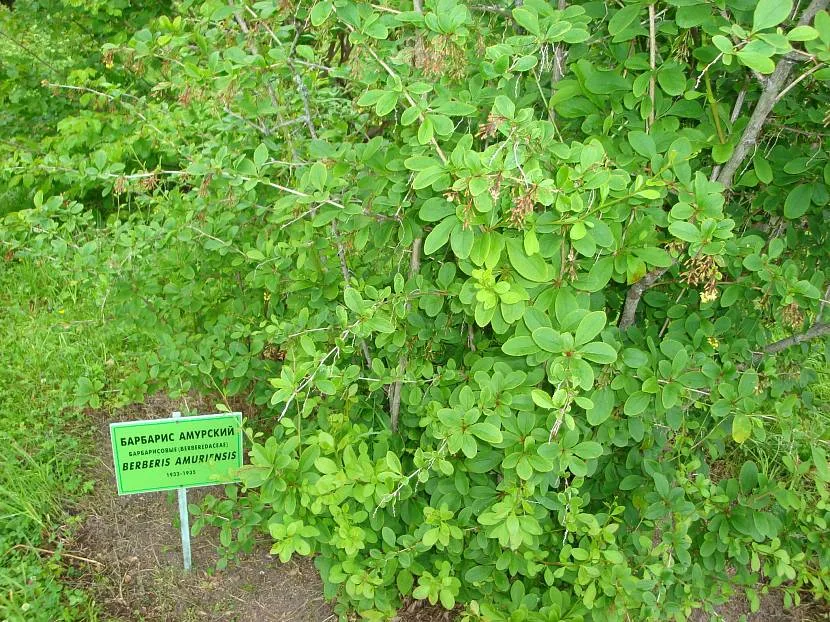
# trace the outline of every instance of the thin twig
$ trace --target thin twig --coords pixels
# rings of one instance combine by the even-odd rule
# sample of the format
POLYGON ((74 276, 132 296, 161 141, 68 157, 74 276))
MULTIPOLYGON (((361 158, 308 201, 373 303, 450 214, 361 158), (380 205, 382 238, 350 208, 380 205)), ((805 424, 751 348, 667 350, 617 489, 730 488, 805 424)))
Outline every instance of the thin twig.
POLYGON ((104 564, 96 560, 76 555, 63 551, 56 551, 33 546, 25 544, 17 544, 12 547, 12 549, 22 548, 26 548, 46 554, 63 556, 80 561, 91 563, 102 567, 104 564))
MULTIPOLYGON (((723 167, 717 179, 727 189, 731 188, 736 173, 748 155, 752 152, 756 145, 761 131, 774 107, 791 72, 795 61, 788 55, 778 61, 774 71, 768 79, 751 117, 739 142, 736 146, 730 158, 723 167)), ((813 0, 804 11, 799 21, 798 25, 808 25, 816 14, 827 7, 829 0, 813 0)))
POLYGON ((333 355, 336 356, 339 352, 339 347, 335 345, 321 360, 316 368, 291 394, 278 418, 278 421, 284 417, 295 397, 308 385, 312 382, 316 375, 323 366, 327 359, 333 355))
POLYGON ((648 120, 648 126, 647 131, 650 131, 655 122, 655 82, 656 60, 656 36, 655 13, 654 3, 648 6, 649 18, 649 54, 651 74, 649 81, 649 94, 651 105, 648 120))
POLYGON ((796 79, 781 91, 775 99, 775 104, 779 101, 791 90, 798 84, 805 79, 817 71, 825 66, 824 64, 818 64, 813 67, 807 71, 803 73, 796 79))
MULTIPOLYGON (((402 378, 406 372, 408 364, 408 359, 405 353, 401 357, 399 364, 399 373, 401 377, 393 385, 390 396, 390 416, 392 431, 397 433, 398 427, 400 406, 402 385, 402 378)), ((422 244, 422 237, 417 237, 413 240, 410 261, 409 279, 412 279, 417 275, 420 269, 420 263, 422 244)), ((405 308, 408 313, 411 305, 408 299, 405 308)))
MULTIPOLYGON (((372 48, 367 46, 366 49, 373 58, 391 77, 396 78, 398 77, 392 68, 378 56, 372 48)), ((448 159, 434 137, 433 135, 430 140, 443 164, 447 165, 448 159)), ((417 103, 405 89, 403 93, 410 106, 417 107, 417 103)), ((423 123, 425 120, 423 113, 419 111, 419 120, 423 123)), ((354 31, 354 28, 348 24, 349 30, 354 31)))

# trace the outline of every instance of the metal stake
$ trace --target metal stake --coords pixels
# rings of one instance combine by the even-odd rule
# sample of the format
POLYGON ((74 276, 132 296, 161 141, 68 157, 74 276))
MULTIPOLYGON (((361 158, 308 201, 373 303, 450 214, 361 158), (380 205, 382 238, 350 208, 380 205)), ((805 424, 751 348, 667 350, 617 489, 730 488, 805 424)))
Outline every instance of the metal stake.
MULTIPOLYGON (((191 567, 191 545, 188 508, 187 499, 187 488, 183 487, 177 489, 178 495, 178 504, 180 519, 180 526, 183 555, 183 562, 185 571, 190 571, 191 567)), ((177 411, 172 414, 172 418, 181 418, 181 413, 177 411)))

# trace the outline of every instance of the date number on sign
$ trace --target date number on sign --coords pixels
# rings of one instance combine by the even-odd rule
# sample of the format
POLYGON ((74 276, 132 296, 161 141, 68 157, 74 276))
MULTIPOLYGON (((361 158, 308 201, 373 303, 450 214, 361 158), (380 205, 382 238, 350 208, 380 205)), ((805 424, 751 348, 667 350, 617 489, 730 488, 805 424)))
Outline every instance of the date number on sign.
POLYGON ((166 473, 167 477, 179 477, 193 475, 197 472, 194 470, 190 470, 186 471, 175 471, 166 473))

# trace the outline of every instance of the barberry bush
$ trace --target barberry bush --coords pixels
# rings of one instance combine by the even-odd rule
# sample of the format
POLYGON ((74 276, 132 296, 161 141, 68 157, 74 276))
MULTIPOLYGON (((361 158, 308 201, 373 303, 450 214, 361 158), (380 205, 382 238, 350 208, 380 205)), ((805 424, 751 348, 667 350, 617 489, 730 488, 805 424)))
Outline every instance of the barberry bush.
MULTIPOLYGON (((6 216, 1 235, 9 253, 42 256, 105 288, 116 318, 154 340, 158 348, 131 382, 136 395, 158 386, 174 393, 196 389, 248 400, 260 415, 249 418, 250 459, 229 499, 201 507, 196 528, 218 523, 224 546, 242 551, 267 532, 280 559, 312 554, 339 612, 387 620, 407 597, 460 610, 461 620, 680 620, 743 593, 754 608, 768 589, 783 589, 786 603, 828 598, 830 587, 830 476, 826 406, 810 390, 828 356, 828 239, 830 23, 826 0, 542 1, 483 4, 438 0, 374 4, 349 0, 244 2, 181 0, 168 7, 51 0, 51 5, 102 32, 76 65, 39 71, 37 82, 7 81, 0 93, 19 122, 36 101, 47 127, 5 123, 3 183, 33 203, 6 216), (114 19, 136 27, 111 31, 114 19)), ((19 38, 45 4, 17 0, 19 38)), ((25 73, 21 58, 1 70, 25 73)))

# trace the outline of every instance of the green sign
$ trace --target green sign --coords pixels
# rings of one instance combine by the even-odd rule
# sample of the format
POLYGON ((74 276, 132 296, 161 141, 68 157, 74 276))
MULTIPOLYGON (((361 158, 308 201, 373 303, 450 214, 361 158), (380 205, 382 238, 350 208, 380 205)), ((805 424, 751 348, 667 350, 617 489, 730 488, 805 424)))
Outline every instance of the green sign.
POLYGON ((110 428, 118 493, 124 495, 180 488, 213 485, 237 481, 236 472, 242 465, 242 413, 219 414, 117 423, 110 424, 110 428))

